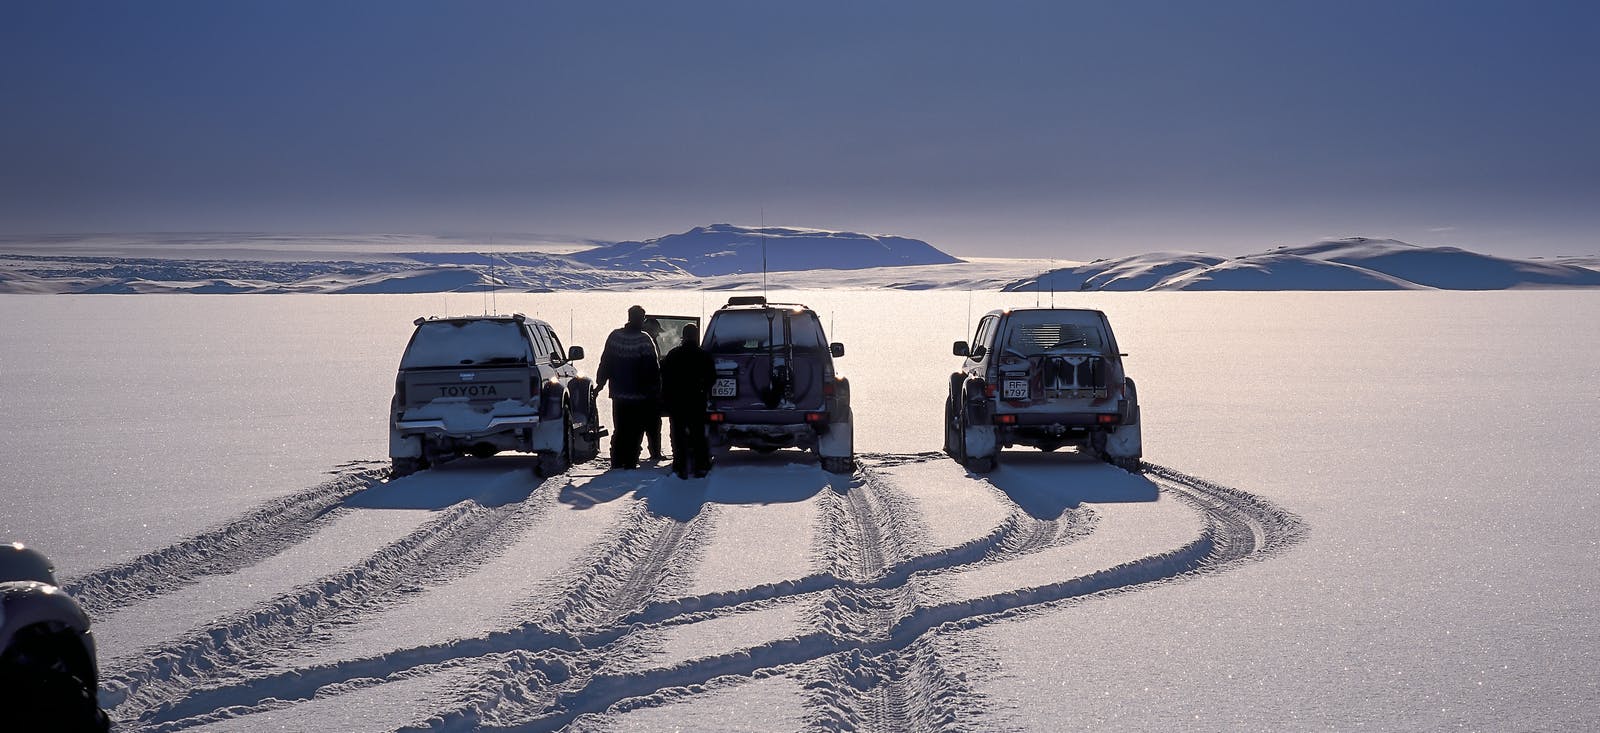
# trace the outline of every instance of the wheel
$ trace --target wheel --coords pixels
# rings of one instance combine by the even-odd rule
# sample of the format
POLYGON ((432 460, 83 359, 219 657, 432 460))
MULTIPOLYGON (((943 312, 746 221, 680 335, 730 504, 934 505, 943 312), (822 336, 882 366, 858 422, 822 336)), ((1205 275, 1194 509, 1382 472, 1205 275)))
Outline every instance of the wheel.
POLYGON ((425 469, 429 466, 424 459, 416 457, 394 457, 392 461, 391 478, 401 478, 425 469))
POLYGON ((959 402, 952 401, 947 422, 947 432, 948 454, 959 463, 965 465, 967 461, 964 436, 965 422, 959 402))
POLYGON ((823 470, 830 473, 839 474, 852 474, 855 467, 853 457, 844 456, 840 457, 829 457, 825 456, 820 458, 820 463, 823 470))
POLYGON ((954 394, 946 397, 944 428, 943 432, 944 438, 943 450, 948 455, 959 460, 956 452, 958 440, 960 433, 956 424, 958 407, 954 394))
POLYGON ((1106 452, 1107 438, 1105 433, 1096 431, 1091 434, 1087 446, 1093 457, 1109 463, 1114 461, 1106 452))
POLYGON ((43 623, 19 630, 0 657, 0 697, 4 702, 8 725, 19 725, 26 730, 57 730, 106 731, 110 723, 97 704, 96 673, 92 659, 85 647, 74 638, 71 631, 52 631, 43 623))

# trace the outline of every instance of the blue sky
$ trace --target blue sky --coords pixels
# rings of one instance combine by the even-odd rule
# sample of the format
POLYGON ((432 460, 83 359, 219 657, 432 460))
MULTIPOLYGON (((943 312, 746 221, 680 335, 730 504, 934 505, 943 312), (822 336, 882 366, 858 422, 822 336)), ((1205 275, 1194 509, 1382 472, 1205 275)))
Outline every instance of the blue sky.
POLYGON ((643 238, 723 221, 811 226, 921 237, 955 254, 1087 258, 1161 249, 1241 252, 1335 235, 1383 236, 1511 254, 1588 254, 1600 251, 1600 43, 1600 4, 1584 2, 803 2, 93 2, 0 0, 0 231, 522 232, 608 239, 643 238))

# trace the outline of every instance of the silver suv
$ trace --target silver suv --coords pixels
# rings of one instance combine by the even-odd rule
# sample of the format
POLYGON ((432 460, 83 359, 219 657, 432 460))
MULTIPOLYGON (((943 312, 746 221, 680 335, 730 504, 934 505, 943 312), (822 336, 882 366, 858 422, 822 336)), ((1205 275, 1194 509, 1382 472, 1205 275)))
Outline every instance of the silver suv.
POLYGON ((823 469, 835 473, 850 473, 854 470, 853 427, 848 381, 835 372, 833 359, 844 355, 844 345, 828 342, 816 313, 802 305, 768 303, 764 296, 736 296, 711 315, 703 337, 703 347, 713 357, 716 371, 707 414, 711 445, 718 450, 740 445, 763 453, 791 446, 816 451, 823 469))
POLYGON ((1108 320, 1101 311, 1088 309, 1021 308, 991 311, 981 318, 972 342, 955 341, 952 353, 965 358, 959 370, 951 375, 945 413, 945 451, 972 471, 985 472, 996 467, 1001 448, 1025 444, 1049 452, 1070 444, 1122 468, 1138 472, 1143 452, 1135 381, 1126 376, 1121 354, 1108 320))
POLYGON ((549 323, 516 314, 508 316, 420 318, 400 362, 390 413, 390 453, 395 477, 405 476, 440 461, 467 454, 486 458, 504 450, 538 453, 540 475, 556 475, 574 463, 595 458, 601 438, 606 433, 594 408, 592 382, 579 374, 573 363, 585 357, 581 346, 565 350, 549 323))

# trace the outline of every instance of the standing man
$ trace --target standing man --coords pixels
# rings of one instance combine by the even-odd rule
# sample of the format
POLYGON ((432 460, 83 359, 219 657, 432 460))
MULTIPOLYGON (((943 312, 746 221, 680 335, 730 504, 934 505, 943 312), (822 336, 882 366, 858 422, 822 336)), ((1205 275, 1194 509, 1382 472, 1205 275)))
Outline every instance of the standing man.
POLYGON ((659 419, 661 390, 659 357, 653 339, 643 330, 645 311, 640 305, 629 307, 627 325, 613 331, 608 337, 597 372, 596 388, 604 388, 609 382, 615 430, 611 440, 610 456, 613 467, 627 469, 638 468, 642 440, 650 421, 659 419))
POLYGON ((701 348, 698 327, 692 323, 683 327, 681 344, 669 352, 661 362, 661 375, 666 409, 670 419, 670 432, 673 455, 673 470, 680 479, 686 479, 691 470, 696 477, 705 477, 711 466, 706 430, 706 417, 709 394, 716 377, 714 359, 701 348))

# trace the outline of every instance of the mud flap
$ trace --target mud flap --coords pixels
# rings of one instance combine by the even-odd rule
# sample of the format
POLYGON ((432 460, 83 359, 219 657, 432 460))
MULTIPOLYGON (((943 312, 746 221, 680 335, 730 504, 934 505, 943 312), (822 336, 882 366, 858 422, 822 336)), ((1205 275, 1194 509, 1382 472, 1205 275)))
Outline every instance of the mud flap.
POLYGON ((969 425, 964 426, 962 438, 964 442, 964 455, 969 458, 984 458, 994 456, 998 451, 995 426, 991 425, 969 425))
POLYGON ((847 407, 845 414, 845 420, 841 422, 834 422, 830 424, 827 431, 819 434, 817 438, 817 452, 820 457, 829 458, 853 458, 853 417, 847 407))
POLYGON ((391 458, 419 458, 423 456, 422 441, 421 436, 415 435, 403 436, 391 428, 389 444, 389 454, 391 458))
POLYGON ((1139 408, 1137 398, 1137 389, 1133 379, 1125 379, 1124 391, 1125 399, 1122 406, 1124 423, 1106 434, 1104 452, 1106 457, 1138 460, 1142 458, 1142 432, 1139 420, 1139 408))
POLYGON ((1107 432, 1104 451, 1105 455, 1111 458, 1125 458, 1138 459, 1142 458, 1142 445, 1141 426, 1136 424, 1118 426, 1114 431, 1107 432))
POLYGON ((980 378, 974 377, 967 380, 962 393, 962 439, 963 455, 966 459, 984 459, 998 455, 999 450, 996 427, 992 424, 993 405, 985 393, 985 382, 980 378))
POLYGON ((564 423, 559 418, 552 420, 542 420, 529 428, 529 452, 550 453, 561 453, 565 447, 564 423))

